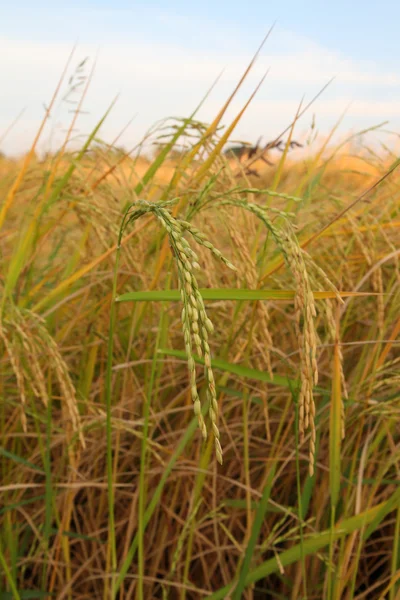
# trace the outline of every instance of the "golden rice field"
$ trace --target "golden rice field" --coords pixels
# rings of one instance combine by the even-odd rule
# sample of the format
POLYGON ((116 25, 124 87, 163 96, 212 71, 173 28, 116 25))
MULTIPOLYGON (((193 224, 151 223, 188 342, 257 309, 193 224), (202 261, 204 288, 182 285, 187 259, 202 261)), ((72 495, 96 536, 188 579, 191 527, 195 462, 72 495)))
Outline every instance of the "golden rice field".
POLYGON ((223 152, 237 122, 220 129, 229 100, 211 125, 197 122, 196 115, 173 122, 163 147, 152 158, 118 151, 99 141, 101 121, 76 152, 68 150, 69 133, 60 151, 41 160, 34 147, 20 160, 0 159, 1 416, 0 599, 180 599, 400 600, 400 352, 400 178, 396 156, 386 149, 375 153, 366 147, 354 154, 352 142, 335 146, 334 138, 292 152, 287 149, 296 136, 292 126, 285 135, 283 153, 271 153, 272 167, 256 157, 249 173, 249 161, 227 158, 223 152), (182 139, 191 140, 179 154, 175 151, 182 139))

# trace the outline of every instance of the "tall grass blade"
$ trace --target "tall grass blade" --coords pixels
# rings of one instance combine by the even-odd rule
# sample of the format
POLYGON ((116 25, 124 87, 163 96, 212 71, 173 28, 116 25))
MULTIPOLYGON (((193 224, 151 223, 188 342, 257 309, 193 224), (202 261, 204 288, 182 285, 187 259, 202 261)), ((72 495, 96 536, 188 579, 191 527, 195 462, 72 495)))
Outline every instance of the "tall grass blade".
MULTIPOLYGON (((247 586, 260 580, 280 570, 280 565, 285 567, 296 562, 300 559, 303 551, 305 556, 315 554, 320 550, 330 544, 332 533, 330 528, 313 536, 305 540, 302 549, 300 544, 296 544, 291 548, 279 554, 279 559, 273 558, 261 564, 260 566, 249 572, 245 582, 247 586)), ((375 521, 380 514, 382 519, 389 513, 400 499, 400 488, 393 495, 390 499, 362 513, 339 522, 335 527, 333 537, 334 541, 338 540, 342 537, 359 530, 375 521)), ((220 589, 209 596, 210 600, 221 600, 227 597, 226 594, 231 592, 232 586, 228 585, 220 589)))
MULTIPOLYGON (((2 301, 4 306, 5 299, 12 294, 28 256, 32 248, 36 230, 37 230, 37 221, 44 202, 47 200, 44 195, 42 200, 36 208, 34 216, 30 221, 27 228, 20 237, 20 241, 16 251, 11 259, 4 287, 4 293, 2 301)), ((89 136, 79 153, 76 161, 72 163, 64 175, 53 189, 47 202, 50 205, 57 200, 62 191, 65 187, 70 179, 76 167, 77 162, 81 160, 112 108, 114 103, 112 103, 108 110, 89 136)))

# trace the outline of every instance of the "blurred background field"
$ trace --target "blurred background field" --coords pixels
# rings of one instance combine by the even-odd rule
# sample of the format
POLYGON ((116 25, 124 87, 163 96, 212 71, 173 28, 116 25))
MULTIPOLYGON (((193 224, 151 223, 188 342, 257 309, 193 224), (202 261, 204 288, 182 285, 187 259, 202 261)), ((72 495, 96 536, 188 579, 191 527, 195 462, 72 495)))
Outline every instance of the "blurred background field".
MULTIPOLYGON (((371 145, 364 133, 320 136, 314 127, 299 135, 297 122, 289 123, 280 148, 238 160, 223 153, 236 142, 234 126, 240 122, 241 113, 226 121, 234 95, 209 124, 196 120, 196 115, 161 122, 132 152, 102 139, 102 126, 113 118, 115 107, 79 143, 74 134, 86 88, 81 85, 60 151, 43 154, 35 143, 26 155, 0 158, 1 423, 0 598, 115 599, 145 598, 400 599, 399 383, 400 281, 399 263, 400 183, 395 143, 387 147, 378 136, 371 145), (201 245, 190 242, 199 257, 198 285, 219 292, 204 303, 215 330, 209 337, 217 394, 223 465, 216 463, 211 435, 204 443, 194 417, 179 301, 170 301, 164 291, 178 289, 177 265, 159 221, 148 213, 126 228, 117 267, 117 245, 124 209, 143 200, 157 204, 175 199, 170 213, 193 224, 238 268, 233 272, 201 245), (308 326, 315 334, 319 380, 315 387, 315 473, 309 473, 310 431, 300 440, 299 399, 304 362, 303 344, 308 326), (273 235, 247 206, 260 206, 279 232, 293 231, 294 249, 306 268, 299 281, 273 235), (315 295, 316 313, 294 311, 299 282, 307 281, 315 295), (160 291, 160 298, 114 303, 115 294, 160 291), (266 292, 265 300, 233 300, 234 290, 266 292), (343 294, 340 304, 332 286, 343 294), (303 145, 290 150, 290 141, 303 145)), ((197 356, 197 382, 201 400, 205 402, 207 382, 197 356)))

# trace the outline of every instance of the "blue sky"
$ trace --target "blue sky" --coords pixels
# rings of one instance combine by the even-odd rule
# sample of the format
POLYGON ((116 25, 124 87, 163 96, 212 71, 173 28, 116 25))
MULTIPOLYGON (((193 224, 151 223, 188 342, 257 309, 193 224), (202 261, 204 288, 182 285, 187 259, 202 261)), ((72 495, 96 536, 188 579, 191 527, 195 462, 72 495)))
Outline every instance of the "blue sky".
MULTIPOLYGON (((315 112, 317 126, 322 136, 332 128, 345 108, 350 105, 339 132, 359 130, 388 120, 387 129, 400 134, 400 37, 397 32, 400 19, 400 3, 392 1, 337 2, 288 0, 273 3, 264 1, 242 2, 221 0, 194 2, 175 0, 138 2, 95 0, 71 0, 67 3, 29 0, 10 2, 0 8, 0 137, 20 111, 25 108, 22 116, 3 142, 0 149, 13 154, 24 151, 33 137, 43 112, 43 103, 48 103, 74 42, 78 42, 71 69, 84 57, 97 58, 95 73, 84 107, 88 114, 82 115, 78 124, 79 134, 86 134, 119 92, 118 104, 102 129, 102 138, 110 142, 134 116, 132 124, 119 141, 128 148, 138 141, 156 120, 172 115, 188 116, 220 72, 225 71, 199 116, 209 122, 231 91, 270 26, 276 24, 252 73, 226 117, 226 123, 237 112, 267 69, 269 73, 261 89, 235 132, 235 138, 254 140, 261 135, 271 139, 289 124, 302 97, 309 101, 334 75, 335 80, 297 126, 299 135, 306 133, 315 112)), ((50 127, 42 142, 43 149, 56 147, 68 122, 68 104, 61 102, 52 116, 50 127)))

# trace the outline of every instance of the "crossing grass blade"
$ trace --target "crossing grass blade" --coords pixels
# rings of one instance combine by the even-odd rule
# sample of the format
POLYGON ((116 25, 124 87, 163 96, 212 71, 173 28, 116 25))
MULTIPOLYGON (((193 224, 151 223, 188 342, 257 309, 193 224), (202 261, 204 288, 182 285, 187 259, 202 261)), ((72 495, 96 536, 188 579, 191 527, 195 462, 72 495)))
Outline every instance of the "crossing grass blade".
MULTIPOLYGON (((276 557, 266 561, 256 568, 249 572, 245 582, 247 586, 258 581, 267 576, 279 571, 281 566, 285 567, 301 559, 302 552, 305 556, 315 554, 330 544, 332 536, 332 531, 328 529, 304 540, 303 545, 297 544, 291 548, 279 554, 279 561, 276 557)), ((344 520, 336 524, 333 533, 333 541, 339 540, 343 537, 360 530, 366 525, 370 525, 375 522, 379 518, 383 519, 393 508, 400 500, 400 490, 397 490, 389 500, 353 517, 344 520)), ((226 594, 231 593, 232 585, 228 585, 209 595, 210 600, 221 600, 227 597, 226 594)))
POLYGON ((25 466, 38 472, 42 474, 45 474, 44 470, 37 466, 37 465, 22 457, 17 455, 14 453, 5 449, 5 448, 0 447, 0 455, 13 461, 21 465, 25 466))
MULTIPOLYGON (((229 373, 236 375, 242 378, 252 379, 287 388, 291 385, 296 386, 299 382, 275 374, 273 378, 266 372, 235 364, 214 357, 212 363, 214 368, 229 373)), ((184 352, 178 350, 166 349, 159 349, 159 354, 170 356, 185 360, 186 356, 184 352)), ((204 365, 204 359, 194 355, 194 359, 199 365, 204 365)), ((327 395, 330 392, 326 391, 327 395)))
MULTIPOLYGON (((240 289, 218 289, 202 288, 200 292, 204 300, 219 301, 258 301, 262 300, 287 301, 292 301, 295 297, 295 291, 289 290, 272 290, 262 289, 258 290, 240 289)), ((138 291, 121 294, 116 298, 116 302, 145 301, 143 302, 158 301, 181 301, 179 290, 164 290, 162 291, 152 290, 150 291, 138 291)), ((331 291, 315 291, 314 298, 320 300, 336 298, 336 294, 331 291)), ((369 296, 372 294, 359 292, 340 292, 340 297, 356 297, 369 296)))

